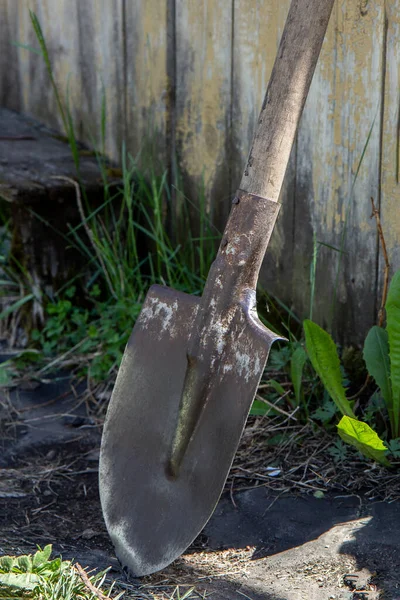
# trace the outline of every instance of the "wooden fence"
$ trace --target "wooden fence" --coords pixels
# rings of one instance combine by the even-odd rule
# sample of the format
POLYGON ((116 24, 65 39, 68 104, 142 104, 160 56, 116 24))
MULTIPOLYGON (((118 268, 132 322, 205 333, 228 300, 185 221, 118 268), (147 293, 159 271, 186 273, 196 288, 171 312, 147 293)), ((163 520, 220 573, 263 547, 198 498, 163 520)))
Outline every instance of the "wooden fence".
MULTIPOLYGON (((57 81, 68 95, 80 137, 89 142, 99 132, 103 91, 107 100, 107 151, 117 159, 123 140, 132 153, 152 143, 164 165, 171 168, 176 160, 188 193, 194 199, 203 182, 212 216, 221 227, 228 213, 231 197, 240 178, 290 2, 285 0, 0 0, 0 100, 3 105, 34 115, 50 125, 60 127, 60 121, 43 60, 34 53, 11 44, 15 41, 37 47, 29 16, 29 7, 37 14, 45 34, 57 81)), ((261 276, 265 287, 291 306, 300 317, 309 315, 312 290, 310 275, 313 253, 317 252, 313 317, 324 326, 330 323, 334 314, 334 329, 343 341, 361 341, 368 327, 375 322, 381 293, 384 267, 375 221, 371 217, 371 196, 379 208, 392 270, 400 267, 400 115, 400 0, 337 0, 282 191, 283 208, 261 276)))

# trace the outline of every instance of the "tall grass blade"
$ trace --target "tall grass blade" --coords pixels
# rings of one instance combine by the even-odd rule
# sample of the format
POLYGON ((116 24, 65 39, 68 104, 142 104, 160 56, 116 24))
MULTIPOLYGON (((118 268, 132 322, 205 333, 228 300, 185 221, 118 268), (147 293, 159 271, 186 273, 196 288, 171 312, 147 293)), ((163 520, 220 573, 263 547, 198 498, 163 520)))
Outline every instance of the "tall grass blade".
POLYGON ((25 304, 31 301, 35 298, 34 294, 29 294, 21 298, 9 306, 1 312, 0 313, 0 319, 4 318, 13 312, 17 311, 20 308, 25 304))
POLYGON ((46 42, 40 23, 35 13, 30 9, 30 17, 33 28, 40 47, 41 53, 44 59, 53 92, 54 93, 57 105, 64 127, 65 133, 67 133, 68 129, 66 116, 57 85, 54 79, 52 67, 46 42))
POLYGON ((18 42, 11 42, 11 45, 20 48, 27 50, 32 53, 36 54, 39 56, 43 57, 43 55, 42 51, 29 45, 30 44, 26 44, 18 42))

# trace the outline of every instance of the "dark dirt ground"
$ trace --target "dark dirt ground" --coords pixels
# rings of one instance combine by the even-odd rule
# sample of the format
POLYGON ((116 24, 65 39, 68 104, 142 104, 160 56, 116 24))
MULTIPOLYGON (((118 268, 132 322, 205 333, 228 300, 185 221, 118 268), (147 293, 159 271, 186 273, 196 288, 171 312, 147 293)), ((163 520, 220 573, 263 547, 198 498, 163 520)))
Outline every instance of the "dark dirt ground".
MULTIPOLYGON (((205 529, 185 555, 161 573, 138 580, 127 580, 116 559, 103 522, 98 495, 97 472, 101 430, 101 422, 91 415, 66 373, 56 380, 32 390, 22 389, 3 394, 0 403, 0 554, 20 554, 34 551, 38 545, 52 544, 54 552, 93 568, 102 569, 111 566, 110 577, 116 579, 130 598, 170 598, 177 584, 183 591, 194 585, 193 599, 207 592, 212 599, 290 600, 311 599, 371 600, 378 598, 400 600, 400 505, 399 501, 385 502, 359 493, 332 489, 319 499, 310 494, 301 494, 294 490, 283 493, 263 485, 236 492, 230 485, 205 529)), ((235 467, 248 473, 242 464, 235 467)))

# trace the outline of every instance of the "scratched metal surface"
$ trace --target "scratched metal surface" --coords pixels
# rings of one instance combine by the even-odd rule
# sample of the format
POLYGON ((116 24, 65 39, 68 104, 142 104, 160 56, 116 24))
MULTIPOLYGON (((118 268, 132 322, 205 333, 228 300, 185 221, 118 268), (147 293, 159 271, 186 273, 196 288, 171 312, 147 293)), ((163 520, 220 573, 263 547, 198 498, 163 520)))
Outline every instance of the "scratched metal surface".
POLYGON ((178 477, 168 475, 168 463, 177 422, 181 395, 187 362, 186 351, 187 342, 199 305, 199 299, 156 286, 150 292, 127 347, 108 412, 104 430, 100 463, 100 492, 105 521, 119 558, 135 575, 143 575, 161 569, 182 553, 202 529, 216 505, 227 475, 269 352, 265 337, 253 324, 253 317, 244 309, 237 308, 235 318, 243 333, 220 365, 207 401, 207 408, 184 456, 178 477), (248 355, 250 345, 254 358, 250 366, 243 357, 248 355))

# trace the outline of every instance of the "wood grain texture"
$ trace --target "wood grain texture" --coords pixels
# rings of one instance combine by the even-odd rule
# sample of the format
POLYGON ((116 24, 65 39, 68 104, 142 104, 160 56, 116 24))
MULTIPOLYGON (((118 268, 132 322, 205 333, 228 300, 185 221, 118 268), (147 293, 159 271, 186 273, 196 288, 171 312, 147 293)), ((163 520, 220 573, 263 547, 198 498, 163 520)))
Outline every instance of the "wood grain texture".
MULTIPOLYGON (((101 104, 105 96, 107 107, 107 136, 106 151, 116 159, 119 155, 123 125, 123 106, 122 97, 123 85, 122 0, 50 0, 33 0, 28 3, 24 0, 8 0, 18 3, 18 31, 20 41, 37 48, 38 44, 30 21, 29 8, 36 14, 41 24, 47 44, 56 82, 64 99, 68 97, 77 135, 83 141, 100 143, 101 104)), ((60 129, 62 124, 43 59, 27 50, 18 49, 18 68, 21 79, 21 104, 23 110, 60 129)))
POLYGON ((202 188, 212 217, 219 225, 224 224, 230 207, 229 159, 231 90, 232 4, 231 0, 220 2, 209 0, 198 2, 194 0, 176 0, 176 148, 178 168, 182 175, 189 198, 193 202, 198 201, 202 188))
POLYGON ((158 162, 158 170, 163 169, 169 162, 167 146, 167 131, 170 103, 171 84, 167 67, 169 45, 168 34, 168 0, 148 0, 144 2, 135 0, 126 0, 125 5, 124 27, 126 43, 126 80, 124 94, 126 106, 126 125, 125 130, 127 146, 134 157, 141 153, 142 165, 150 160, 158 162))
MULTIPOLYGON (((259 115, 271 73, 291 0, 275 0, 268 2, 261 0, 235 0, 234 7, 232 113, 232 142, 231 157, 232 187, 233 191, 238 187, 243 173, 259 115)), ((279 291, 280 299, 290 304, 292 258, 293 218, 293 211, 296 149, 294 148, 289 162, 281 195, 282 207, 268 249, 263 265, 261 278, 263 287, 271 294, 275 294, 279 291)))
MULTIPOLYGON (((385 237, 392 275, 396 269, 400 269, 400 127, 400 11, 397 2, 392 0, 386 3, 386 10, 385 53, 386 57, 384 77, 383 114, 383 122, 381 176, 381 197, 380 208, 383 231, 385 237)), ((384 266, 382 254, 380 251, 378 287, 380 298, 383 282, 383 270, 384 266)))
POLYGON ((19 72, 15 67, 17 61, 18 51, 14 44, 18 41, 17 27, 18 25, 18 7, 15 1, 9 0, 0 0, 0 104, 3 106, 11 106, 15 110, 20 110, 20 81, 19 72))
MULTIPOLYGON (((38 47, 29 18, 29 7, 37 13, 45 34, 58 83, 65 97, 68 88, 72 113, 79 137, 90 144, 93 135, 98 138, 103 85, 107 96, 107 152, 118 159, 123 139, 132 155, 149 150, 160 169, 177 162, 189 201, 199 203, 202 185, 208 209, 221 230, 226 220, 232 195, 238 185, 289 6, 289 0, 105 0, 0 0, 0 99, 5 106, 32 114, 48 125, 60 128, 61 123, 43 61, 35 54, 11 45, 12 40, 38 47)), ((292 306, 301 317, 310 315, 310 267, 314 240, 344 250, 338 266, 338 253, 320 244, 318 253, 314 317, 320 324, 332 327, 339 340, 361 342, 369 326, 375 321, 375 306, 379 299, 382 269, 374 221, 370 219, 370 195, 379 201, 392 272, 400 267, 400 218, 398 208, 400 197, 400 67, 400 0, 336 0, 333 14, 304 113, 296 147, 291 157, 281 196, 283 207, 262 271, 263 286, 292 306), (353 189, 359 162, 367 143, 366 151, 353 189), (332 314, 332 299, 337 288, 336 310, 332 314)))
POLYGON ((298 139, 295 222, 293 295, 297 312, 304 316, 309 315, 311 294, 310 275, 314 235, 318 248, 314 312, 315 320, 332 330, 344 340, 361 341, 374 319, 376 291, 376 267, 377 243, 374 224, 371 220, 370 196, 377 196, 379 183, 380 123, 379 116, 382 70, 382 47, 384 18, 383 1, 369 2, 367 8, 357 2, 337 0, 322 51, 319 64, 305 109, 298 139), (320 244, 329 244, 339 251, 333 250, 320 244))

